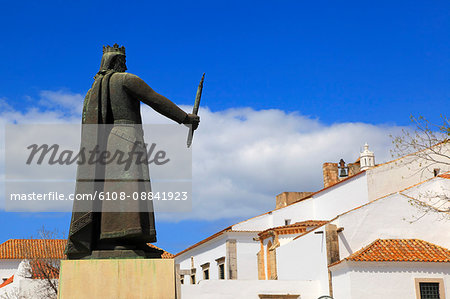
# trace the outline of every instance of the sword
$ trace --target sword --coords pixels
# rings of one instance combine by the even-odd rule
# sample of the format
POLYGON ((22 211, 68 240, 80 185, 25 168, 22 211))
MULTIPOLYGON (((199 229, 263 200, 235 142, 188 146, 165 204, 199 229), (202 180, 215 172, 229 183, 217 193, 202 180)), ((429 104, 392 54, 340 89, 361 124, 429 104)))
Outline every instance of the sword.
MULTIPOLYGON (((197 90, 195 101, 192 114, 193 114, 197 115, 198 113, 202 92, 205 73, 203 73, 202 77, 197 90)), ((187 140, 187 146, 188 148, 191 146, 193 137, 194 129, 193 131, 193 126, 190 126, 190 127, 187 140)))

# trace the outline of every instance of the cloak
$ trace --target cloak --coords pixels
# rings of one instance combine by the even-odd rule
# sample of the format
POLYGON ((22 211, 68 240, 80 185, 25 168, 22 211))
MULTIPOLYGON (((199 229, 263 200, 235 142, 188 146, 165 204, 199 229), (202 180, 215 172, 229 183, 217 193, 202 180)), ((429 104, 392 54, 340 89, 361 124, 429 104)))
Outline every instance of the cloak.
MULTIPOLYGON (((136 201, 132 199, 134 193, 151 192, 148 164, 144 163, 137 164, 133 163, 125 170, 123 164, 114 163, 82 163, 78 165, 75 196, 89 194, 97 197, 92 200, 74 200, 73 210, 67 245, 65 252, 70 260, 88 257, 95 250, 110 250, 117 246, 132 245, 141 250, 150 249, 145 243, 156 242, 156 234, 152 201, 136 201), (101 192, 110 196, 125 195, 128 199, 111 201, 98 200, 101 192)), ((140 111, 136 111, 139 115, 139 120, 115 120, 112 111, 110 96, 111 91, 110 80, 116 71, 108 70, 99 72, 95 77, 95 81, 85 97, 83 107, 81 141, 81 148, 87 152, 97 147, 100 152, 108 152, 113 153, 118 150, 128 154, 132 149, 140 151, 145 160, 147 155, 144 143, 142 127, 140 119, 140 111)))

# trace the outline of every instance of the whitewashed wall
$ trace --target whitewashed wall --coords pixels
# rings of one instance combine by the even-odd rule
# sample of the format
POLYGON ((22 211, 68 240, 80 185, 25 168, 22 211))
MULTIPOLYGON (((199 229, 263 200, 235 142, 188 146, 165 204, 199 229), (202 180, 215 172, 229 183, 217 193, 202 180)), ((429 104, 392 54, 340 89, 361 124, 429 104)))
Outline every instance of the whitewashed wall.
POLYGON ((293 234, 279 235, 278 237, 280 245, 281 246, 282 246, 290 242, 296 237, 299 235, 298 232, 297 234, 293 234))
MULTIPOLYGON (((368 245, 379 238, 384 239, 410 239, 415 238, 430 242, 443 247, 450 248, 450 222, 439 218, 436 214, 430 213, 417 220, 418 216, 424 215, 418 211, 416 207, 410 205, 408 198, 401 194, 395 194, 375 201, 370 204, 350 212, 341 216, 333 222, 339 227, 343 227, 345 229, 338 234, 339 240, 340 258, 342 259, 368 245)), ((425 184, 414 187, 425 192, 428 188, 437 185, 429 184, 425 184)), ((446 179, 438 179, 441 183, 446 184, 450 189, 450 180, 446 179)))
POLYGON ((416 298, 415 282, 415 278, 443 278, 444 282, 446 298, 450 295, 450 266, 446 263, 432 263, 386 262, 382 263, 374 262, 353 262, 348 264, 348 268, 344 265, 333 267, 333 297, 336 299, 358 299, 362 298, 373 299, 385 298, 386 299, 411 298, 416 298))
POLYGON ((237 262, 238 273, 237 276, 239 280, 257 280, 258 278, 257 253, 260 249, 260 241, 254 241, 253 238, 257 236, 257 234, 251 235, 244 233, 229 233, 229 238, 236 239, 237 262))
MULTIPOLYGON (((201 245, 175 258, 175 263, 180 264, 180 270, 191 270, 191 256, 195 257, 194 258, 194 266, 196 269, 196 280, 197 282, 203 279, 201 265, 208 262, 210 263, 210 279, 218 279, 218 269, 217 264, 215 260, 221 257, 224 257, 226 253, 226 235, 222 235, 201 245)), ((185 277, 185 285, 190 283, 189 277, 185 277)))
MULTIPOLYGON (((191 269, 191 256, 194 256, 194 266, 196 269, 196 282, 200 282, 203 278, 201 265, 208 262, 210 263, 210 279, 215 280, 219 279, 219 270, 217 264, 216 259, 226 256, 226 240, 231 239, 236 239, 237 241, 236 245, 238 274, 238 279, 257 279, 257 260, 256 255, 260 248, 259 242, 253 240, 253 238, 257 237, 257 233, 253 232, 229 232, 231 233, 226 233, 195 248, 175 258, 175 262, 180 265, 180 269, 185 270, 191 269)), ((185 283, 190 283, 189 279, 185 277, 185 283)))
POLYGON ((233 226, 233 230, 265 230, 272 227, 281 226, 285 225, 285 219, 291 219, 291 223, 308 220, 329 220, 339 214, 368 202, 367 184, 365 172, 337 185, 329 188, 313 196, 313 197, 277 210, 274 210, 270 212, 237 224, 233 226))
MULTIPOLYGON (((419 159, 414 155, 406 156, 394 161, 380 165, 366 171, 369 189, 369 200, 373 200, 383 196, 411 186, 424 181, 434 176, 433 171, 434 168, 441 168, 441 173, 450 171, 450 165, 446 165, 442 163, 438 164, 430 165, 426 161, 419 159), (424 165, 429 165, 427 169, 424 165)), ((438 161, 444 161, 449 164, 450 150, 450 144, 446 144, 448 145, 442 148, 442 153, 448 157, 433 156, 438 161)))
POLYGON ((321 295, 317 290, 317 282, 311 281, 288 281, 266 280, 228 280, 224 281, 203 281, 198 285, 182 285, 182 299, 259 299, 258 294, 299 294, 301 299, 316 299, 321 295))
MULTIPOLYGON (((316 281, 318 289, 315 291, 323 295, 328 293, 328 276, 325 234, 315 234, 314 231, 276 249, 277 257, 277 271, 279 280, 287 280, 316 281)), ((318 227, 317 231, 323 230, 318 227)))
MULTIPOLYGON (((0 262, 0 279, 7 278, 11 277, 16 271, 21 261, 22 260, 10 259, 1 259, 0 262)), ((4 281, 0 280, 0 283, 4 281)))
MULTIPOLYGON (((421 215, 416 208, 410 205, 407 197, 401 194, 395 194, 381 199, 339 216, 333 223, 345 229, 339 233, 339 239, 340 259, 346 258, 354 252, 368 245, 379 238, 407 239, 414 238, 420 239, 448 248, 450 247, 450 222, 441 219, 433 214, 428 214, 413 222, 414 216, 421 215)), ((278 248, 277 253, 278 276, 280 280, 318 280, 322 292, 328 291, 325 239, 324 234, 316 234, 312 232, 278 248)), ((409 194, 424 192, 428 190, 444 188, 450 189, 450 180, 437 178, 431 182, 422 184, 408 190, 409 194)), ((323 228, 319 228, 315 231, 323 231, 323 228)), ((345 284, 345 278, 341 284, 345 284)))
POLYGON ((450 194, 450 183, 449 179, 442 178, 440 177, 436 177, 418 186, 413 187, 402 191, 402 193, 413 198, 424 202, 441 210, 450 209, 450 200, 449 202, 450 194))
POLYGON ((367 203, 368 201, 368 191, 366 173, 361 173, 333 187, 327 189, 314 196, 314 220, 329 220, 340 214, 367 203))

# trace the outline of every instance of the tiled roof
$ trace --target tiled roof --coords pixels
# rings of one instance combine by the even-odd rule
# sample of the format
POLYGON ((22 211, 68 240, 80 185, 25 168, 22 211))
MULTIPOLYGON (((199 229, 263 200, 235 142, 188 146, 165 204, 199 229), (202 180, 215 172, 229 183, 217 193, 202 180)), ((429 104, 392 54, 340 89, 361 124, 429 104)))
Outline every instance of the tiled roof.
POLYGON ((296 223, 288 225, 270 228, 259 233, 258 235, 261 237, 265 238, 267 234, 271 231, 276 231, 278 235, 288 234, 305 233, 308 227, 317 227, 322 225, 326 223, 328 223, 328 221, 318 220, 308 220, 306 221, 296 222, 296 223))
POLYGON ((0 245, 0 259, 26 259, 45 258, 60 259, 64 258, 64 250, 66 243, 66 239, 11 239, 1 244, 0 245))
POLYGON ((447 173, 444 173, 440 175, 437 176, 444 178, 449 179, 450 179, 450 172, 445 172, 447 173))
POLYGON ((172 259, 174 256, 174 254, 172 254, 154 245, 150 243, 147 243, 148 246, 156 249, 164 251, 163 252, 163 253, 161 257, 163 259, 172 259))
POLYGON ((11 276, 11 277, 6 280, 2 283, 0 284, 0 288, 1 288, 13 282, 14 278, 14 275, 11 276))
POLYGON ((327 220, 307 220, 305 221, 297 222, 293 224, 287 226, 287 227, 292 226, 304 226, 311 227, 320 226, 328 222, 327 220))
MULTIPOLYGON (((0 259, 61 259, 65 258, 64 251, 67 241, 66 239, 10 239, 0 245, 0 259)), ((147 245, 156 249, 163 250, 162 258, 173 258, 174 255, 152 244, 148 243, 147 245)))
MULTIPOLYGON (((377 262, 388 262, 392 261, 395 262, 450 262, 450 250, 419 239, 377 239, 369 245, 354 253, 344 260, 354 261, 377 262)), ((332 264, 333 265, 341 262, 342 261, 332 264)))
POLYGON ((32 279, 58 279, 59 277, 59 270, 51 261, 39 260, 34 260, 30 262, 31 269, 32 279))

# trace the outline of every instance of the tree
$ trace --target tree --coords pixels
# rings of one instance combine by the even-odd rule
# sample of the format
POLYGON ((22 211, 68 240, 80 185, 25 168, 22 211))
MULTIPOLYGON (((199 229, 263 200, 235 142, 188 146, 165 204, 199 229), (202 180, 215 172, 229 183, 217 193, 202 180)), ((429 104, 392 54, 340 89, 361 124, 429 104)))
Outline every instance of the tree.
POLYGON ((448 150, 448 146, 450 135, 450 122, 448 118, 444 116, 441 116, 442 124, 433 124, 425 118, 421 116, 417 118, 413 116, 410 116, 411 121, 415 127, 414 131, 403 129, 401 136, 391 136, 393 139, 394 148, 391 153, 395 157, 399 157, 408 155, 412 155, 429 163, 426 166, 438 164, 450 165, 450 156, 448 150))
POLYGON ((11 286, 7 291, 1 294, 0 295, 0 299, 16 299, 20 298, 19 291, 19 289, 15 287, 11 288, 11 286))
POLYGON ((38 231, 38 238, 34 239, 32 238, 28 242, 23 244, 23 250, 26 262, 28 263, 27 271, 28 277, 32 279, 36 282, 33 291, 34 298, 56 298, 58 290, 58 282, 60 266, 60 261, 63 257, 63 252, 66 241, 64 235, 56 230, 52 231, 46 230, 44 226, 38 231))
MULTIPOLYGON (((408 156, 408 159, 401 159, 399 163, 407 164, 415 172, 428 172, 435 176, 441 175, 448 176, 445 172, 450 168, 450 122, 448 117, 441 115, 441 124, 435 124, 431 122, 423 116, 416 117, 412 116, 410 118, 415 128, 412 131, 404 129, 400 136, 391 136, 394 148, 391 152, 394 158, 408 156)), ((416 220, 430 212, 437 213, 441 218, 450 219, 450 191, 446 188, 440 188, 443 190, 425 192, 410 198, 409 202, 423 212, 416 220)), ((428 173, 425 177, 431 177, 428 173)))

